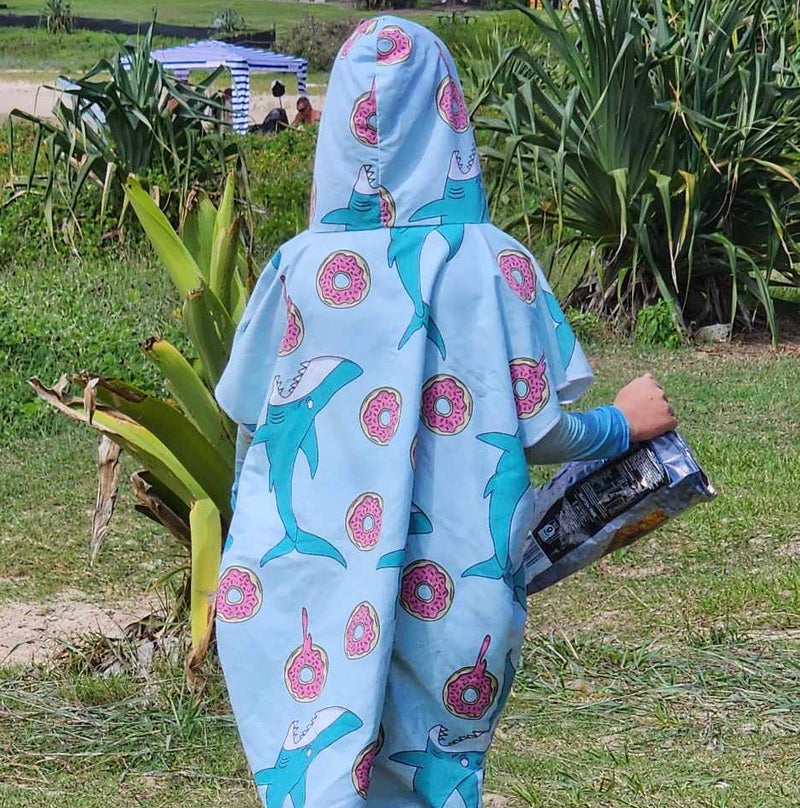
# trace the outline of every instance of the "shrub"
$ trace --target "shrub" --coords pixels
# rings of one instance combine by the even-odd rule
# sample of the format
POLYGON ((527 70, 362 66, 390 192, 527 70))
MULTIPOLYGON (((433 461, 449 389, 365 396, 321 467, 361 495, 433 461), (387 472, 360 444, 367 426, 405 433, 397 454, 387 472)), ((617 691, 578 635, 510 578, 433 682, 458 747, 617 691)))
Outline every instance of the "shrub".
POLYGON ((245 20, 236 10, 229 6, 218 12, 212 22, 210 27, 222 33, 234 33, 247 27, 245 20))
POLYGON ((672 308, 666 300, 661 300, 654 304, 643 307, 637 312, 635 327, 635 336, 637 341, 644 345, 661 346, 674 349, 680 347, 682 343, 682 337, 675 324, 672 308))
POLYGON ((307 59, 310 71, 326 71, 330 70, 338 50, 351 32, 355 24, 355 20, 349 19, 323 20, 310 13, 301 17, 289 26, 285 33, 279 37, 279 50, 307 59))
POLYGON ((49 33, 54 34, 58 34, 69 33, 72 29, 73 19, 69 0, 47 0, 41 12, 41 16, 49 33))
POLYGON ((524 221, 534 236, 545 235, 565 247, 585 242, 600 259, 599 272, 589 272, 568 300, 597 311, 634 317, 638 309, 660 298, 668 301, 679 323, 749 322, 761 306, 775 338, 777 329, 769 285, 797 283, 800 278, 793 265, 800 236, 800 186, 796 178, 800 161, 794 142, 800 123, 800 69, 793 6, 788 0, 682 0, 667 7, 662 0, 640 5, 632 0, 581 1, 562 17, 547 5, 541 13, 524 11, 530 24, 548 41, 547 52, 515 47, 496 62, 492 81, 476 100, 489 113, 479 118, 491 167, 489 181, 492 198, 517 197, 519 209, 503 223, 507 227, 524 221))

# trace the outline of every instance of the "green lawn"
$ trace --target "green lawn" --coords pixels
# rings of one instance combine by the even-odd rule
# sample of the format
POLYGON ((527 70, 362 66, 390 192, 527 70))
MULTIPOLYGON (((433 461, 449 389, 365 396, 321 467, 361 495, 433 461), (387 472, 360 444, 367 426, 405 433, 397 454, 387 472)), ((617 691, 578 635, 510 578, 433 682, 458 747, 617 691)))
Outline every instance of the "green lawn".
MULTIPOLYGON (((681 416, 683 429, 720 492, 717 502, 694 511, 651 537, 529 601, 529 633, 520 672, 488 768, 488 790, 508 796, 508 807, 795 808, 800 802, 800 537, 796 494, 800 486, 800 361, 797 353, 646 352, 613 341, 592 351, 599 382, 587 403, 604 401, 629 377, 652 367, 664 382, 681 416)), ((218 672, 213 672, 198 707, 182 687, 180 669, 163 665, 145 681, 128 672, 106 678, 92 670, 87 658, 77 653, 55 670, 4 670, 0 677, 0 804, 6 808, 39 808, 45 801, 66 808, 181 805, 190 808, 255 808, 218 672)), ((0 603, 78 588, 89 600, 129 597, 177 561, 173 544, 131 512, 126 491, 96 567, 86 566, 88 515, 93 503, 93 437, 74 427, 39 439, 15 442, 0 452, 0 508, 6 517, 0 532, 0 603)))

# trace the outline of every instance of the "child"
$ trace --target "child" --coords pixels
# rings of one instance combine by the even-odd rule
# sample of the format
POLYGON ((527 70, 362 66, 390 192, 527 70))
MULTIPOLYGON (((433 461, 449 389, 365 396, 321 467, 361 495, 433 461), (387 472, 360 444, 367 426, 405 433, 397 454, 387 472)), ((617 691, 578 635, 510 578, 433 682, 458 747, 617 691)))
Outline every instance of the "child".
POLYGON ((222 563, 217 605, 219 650, 245 751, 266 808, 461 808, 480 808, 484 757, 515 675, 526 612, 522 559, 524 535, 534 512, 525 451, 533 462, 612 456, 677 424, 662 391, 648 375, 622 389, 614 406, 568 416, 559 405, 580 395, 592 380, 584 355, 535 261, 519 243, 490 224, 475 145, 453 61, 440 41, 419 25, 389 16, 361 22, 337 57, 321 122, 310 228, 282 247, 263 272, 239 327, 229 364, 216 392, 221 405, 252 439, 238 477, 235 513, 222 563))

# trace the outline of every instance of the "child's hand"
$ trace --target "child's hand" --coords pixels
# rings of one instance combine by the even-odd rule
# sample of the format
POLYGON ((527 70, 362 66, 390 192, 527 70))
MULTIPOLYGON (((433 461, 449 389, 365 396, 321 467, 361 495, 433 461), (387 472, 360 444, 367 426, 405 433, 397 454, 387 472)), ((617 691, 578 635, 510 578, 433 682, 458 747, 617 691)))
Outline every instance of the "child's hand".
POLYGON ((619 391, 614 401, 614 405, 623 412, 629 425, 631 442, 638 442, 651 439, 676 428, 678 423, 673 409, 670 405, 663 389, 656 381, 654 376, 649 373, 632 381, 619 391))

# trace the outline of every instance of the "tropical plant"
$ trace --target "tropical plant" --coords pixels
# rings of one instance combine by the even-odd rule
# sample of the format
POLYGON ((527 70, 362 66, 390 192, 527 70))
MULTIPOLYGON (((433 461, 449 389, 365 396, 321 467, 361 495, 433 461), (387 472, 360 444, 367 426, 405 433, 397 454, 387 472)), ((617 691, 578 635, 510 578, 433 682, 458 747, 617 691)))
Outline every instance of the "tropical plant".
POLYGON ((45 4, 41 12, 41 17, 49 33, 56 34, 68 33, 72 30, 73 18, 69 0, 46 0, 45 4))
POLYGON ((233 33, 247 28, 245 20, 234 8, 228 6, 217 13, 210 27, 222 33, 233 33))
POLYGON ((506 226, 524 224, 531 239, 543 236, 557 240, 567 263, 577 255, 584 278, 567 300, 599 312, 635 316, 637 310, 660 297, 669 302, 678 325, 725 322, 750 325, 757 311, 764 311, 774 338, 778 335, 770 286, 798 284, 800 277, 795 263, 800 235, 797 133, 800 129, 800 67, 793 2, 786 0, 661 0, 640 4, 632 0, 580 0, 562 16, 546 4, 542 12, 521 11, 549 45, 545 55, 517 47, 505 52, 477 95, 478 125, 489 140, 490 188, 494 209, 504 200, 515 199, 517 210, 501 223, 506 226))
POLYGON ((229 163, 239 159, 238 144, 223 137, 222 104, 209 96, 218 70, 194 86, 171 77, 151 55, 153 25, 145 35, 132 42, 124 43, 115 57, 101 60, 82 78, 71 80, 61 76, 62 94, 50 117, 38 118, 15 108, 10 117, 34 123, 37 131, 28 178, 16 180, 21 188, 43 194, 48 223, 52 232, 54 204, 61 203, 74 214, 75 204, 87 184, 96 186, 103 194, 102 214, 109 208, 119 213, 123 206, 123 185, 129 174, 165 178, 179 200, 184 200, 197 180, 210 188, 221 182, 229 163))
MULTIPOLYGON (((240 222, 234 207, 235 178, 229 174, 218 210, 205 194, 196 194, 184 222, 182 239, 136 178, 127 180, 125 194, 183 300, 183 320, 193 355, 186 355, 161 337, 151 337, 142 343, 142 350, 161 372, 169 398, 153 396, 132 384, 86 372, 62 379, 50 389, 34 377, 29 381, 38 395, 60 413, 95 428, 121 449, 129 452, 143 466, 131 479, 139 510, 165 527, 169 533, 190 550, 190 590, 193 651, 189 668, 202 661, 210 636, 213 613, 213 595, 222 543, 231 517, 230 490, 233 481, 236 428, 214 400, 213 390, 227 362, 235 328, 246 304, 248 266, 240 246, 240 222), (81 389, 80 396, 69 392, 74 385, 81 389)), ((113 511, 114 489, 106 484, 106 494, 99 496, 93 528, 95 553, 113 511)), ((100 450, 108 456, 107 443, 100 450)))

